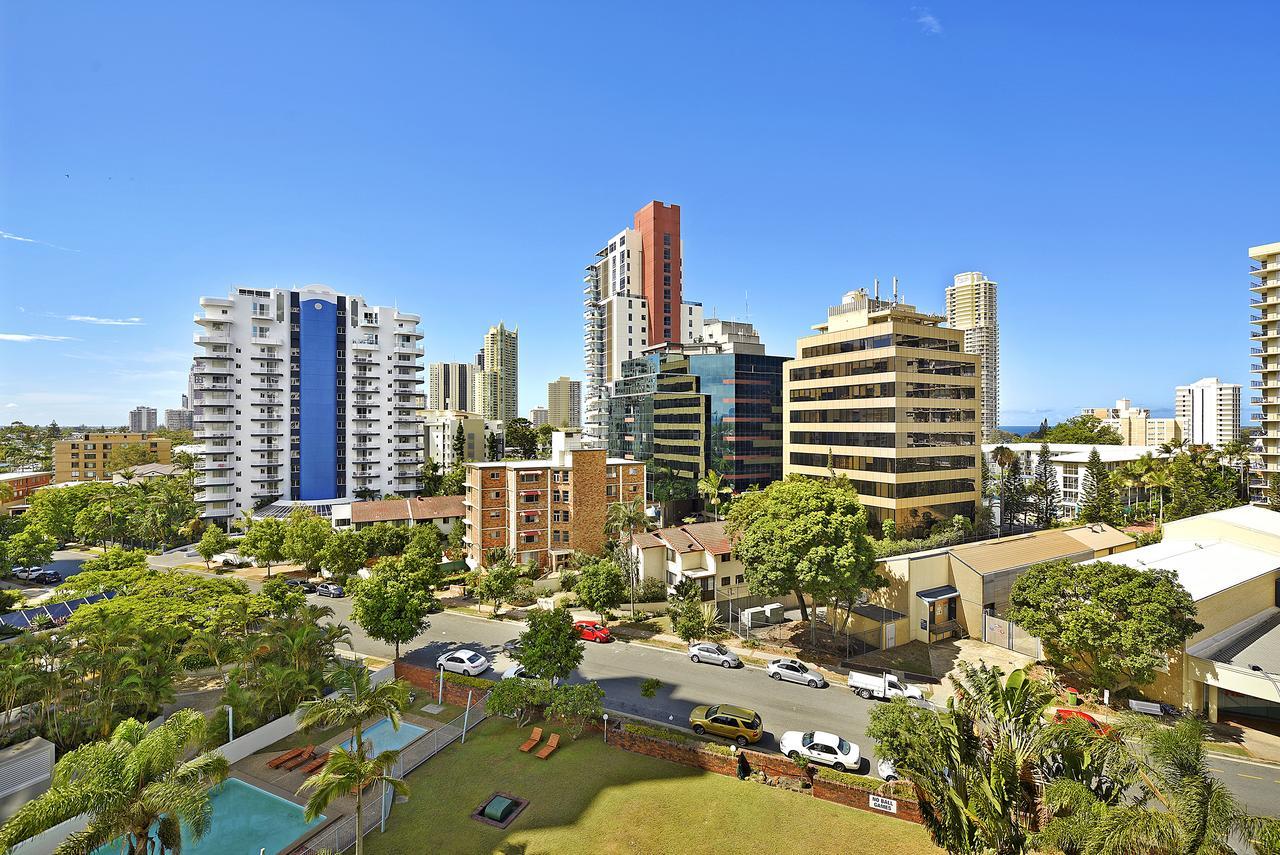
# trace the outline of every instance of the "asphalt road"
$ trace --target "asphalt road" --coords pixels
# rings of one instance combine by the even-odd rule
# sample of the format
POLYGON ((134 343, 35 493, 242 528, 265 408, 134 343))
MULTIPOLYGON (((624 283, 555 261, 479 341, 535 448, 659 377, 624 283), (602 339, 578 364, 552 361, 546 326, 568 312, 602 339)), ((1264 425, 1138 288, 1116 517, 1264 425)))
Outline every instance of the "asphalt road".
MULTIPOLYGON (((763 719, 767 734, 760 747, 775 749, 783 731, 819 729, 834 732, 859 745, 865 758, 862 772, 874 771, 873 746, 865 735, 870 711, 878 701, 862 701, 840 683, 821 689, 770 680, 762 669, 750 667, 732 670, 691 662, 683 652, 616 640, 609 644, 587 643, 583 661, 573 680, 596 680, 606 691, 606 708, 686 728, 690 709, 702 703, 732 703, 755 709, 763 719), (640 683, 652 676, 664 684, 653 699, 642 697, 640 683)), ((446 612, 431 616, 431 627, 414 641, 402 646, 401 656, 433 667, 438 655, 458 647, 467 647, 489 655, 495 666, 485 675, 495 679, 513 662, 500 650, 503 643, 518 636, 523 625, 446 612)), ((1213 755, 1210 765, 1251 812, 1280 815, 1280 766, 1213 755)), ((366 635, 351 619, 351 599, 309 596, 309 600, 332 607, 337 621, 351 627, 354 651, 391 659, 393 648, 366 635)), ((88 554, 74 552, 59 552, 54 565, 68 576, 88 554)), ((154 566, 168 568, 191 561, 179 554, 151 559, 154 566)))

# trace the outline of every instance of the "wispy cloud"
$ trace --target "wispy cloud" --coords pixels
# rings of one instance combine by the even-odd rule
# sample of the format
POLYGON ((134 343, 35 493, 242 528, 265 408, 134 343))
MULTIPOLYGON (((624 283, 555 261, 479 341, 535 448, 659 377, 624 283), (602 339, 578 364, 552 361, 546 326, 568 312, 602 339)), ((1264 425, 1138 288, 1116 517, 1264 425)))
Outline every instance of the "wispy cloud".
POLYGON ((934 35, 942 33, 943 29, 941 23, 927 8, 921 7, 913 7, 912 12, 916 15, 915 22, 920 25, 923 32, 927 34, 934 35))
POLYGON ((19 405, 15 402, 8 402, 3 406, 6 408, 17 408, 19 405))
POLYGON ((0 333, 0 341, 19 342, 51 341, 54 342, 79 340, 66 336, 56 336, 36 334, 24 334, 0 333))
POLYGON ((0 230, 0 239, 14 241, 24 243, 49 247, 62 251, 75 252, 80 251, 44 241, 21 236, 6 231, 0 230))
POLYGON ((129 326, 144 325, 143 319, 139 317, 117 318, 108 318, 85 315, 76 315, 60 315, 56 316, 68 321, 80 322, 89 324, 115 326, 129 326))

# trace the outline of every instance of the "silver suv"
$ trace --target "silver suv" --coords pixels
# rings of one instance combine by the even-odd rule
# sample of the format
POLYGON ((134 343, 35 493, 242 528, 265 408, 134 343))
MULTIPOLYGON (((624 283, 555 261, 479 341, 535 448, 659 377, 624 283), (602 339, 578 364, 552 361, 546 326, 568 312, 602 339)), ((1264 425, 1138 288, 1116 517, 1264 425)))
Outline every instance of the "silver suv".
POLYGON ((689 645, 688 654, 691 661, 695 663, 704 662, 728 668, 740 667, 742 663, 738 656, 722 645, 712 642, 696 642, 689 645))
POLYGON ((776 680, 783 680, 803 684, 813 688, 826 687, 826 681, 820 672, 809 667, 799 660, 790 658, 779 658, 770 661, 766 669, 769 676, 776 680))

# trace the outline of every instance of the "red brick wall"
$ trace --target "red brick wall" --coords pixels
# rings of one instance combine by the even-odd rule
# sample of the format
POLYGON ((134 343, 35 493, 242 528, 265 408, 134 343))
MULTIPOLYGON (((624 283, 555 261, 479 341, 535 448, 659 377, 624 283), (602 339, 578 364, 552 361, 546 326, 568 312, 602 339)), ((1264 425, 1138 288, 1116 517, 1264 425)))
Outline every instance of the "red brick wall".
POLYGON ((916 823, 923 823, 918 803, 912 800, 893 797, 897 807, 897 813, 890 813, 870 806, 870 796, 876 795, 863 789, 815 777, 813 781, 812 793, 817 798, 862 810, 894 817, 916 823))
POLYGON ((648 344, 657 344, 666 341, 683 341, 687 331, 681 329, 682 281, 680 206, 653 201, 635 214, 634 227, 640 232, 643 251, 643 293, 647 301, 648 315, 648 344), (671 300, 664 300, 664 233, 671 233, 671 300), (670 318, 671 335, 664 335, 664 305, 668 301, 671 307, 670 313, 665 316, 670 318))
MULTIPOLYGON (((439 679, 437 670, 411 664, 398 660, 395 663, 395 676, 413 685, 429 692, 432 698, 438 697, 439 679)), ((469 692, 473 693, 472 702, 478 701, 485 696, 486 690, 462 685, 452 682, 447 675, 444 681, 444 702, 456 706, 466 706, 469 692)))

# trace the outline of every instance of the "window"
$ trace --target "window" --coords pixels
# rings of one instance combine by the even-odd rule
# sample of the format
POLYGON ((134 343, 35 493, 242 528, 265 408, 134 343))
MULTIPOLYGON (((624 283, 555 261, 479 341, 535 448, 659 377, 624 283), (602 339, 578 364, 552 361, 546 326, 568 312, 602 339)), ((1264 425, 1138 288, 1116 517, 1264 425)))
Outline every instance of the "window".
POLYGON ((616 496, 616 486, 612 485, 608 485, 606 488, 606 496, 611 497, 616 496))
POLYGON ((721 586, 729 586, 731 582, 731 576, 726 576, 721 578, 721 586))
POLYGON ((742 584, 746 581, 743 574, 738 574, 735 578, 736 584, 742 584))
POLYGON ((672 238, 670 233, 664 233, 663 238, 663 242, 664 246, 670 247, 672 244, 672 238))
POLYGON ((491 496, 495 499, 499 499, 503 496, 502 495, 501 491, 494 490, 491 496))
POLYGON ((666 559, 669 562, 675 562, 676 558, 673 550, 669 548, 665 549, 666 559))

